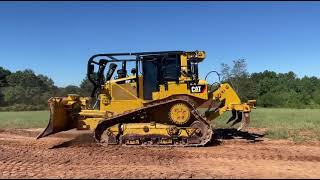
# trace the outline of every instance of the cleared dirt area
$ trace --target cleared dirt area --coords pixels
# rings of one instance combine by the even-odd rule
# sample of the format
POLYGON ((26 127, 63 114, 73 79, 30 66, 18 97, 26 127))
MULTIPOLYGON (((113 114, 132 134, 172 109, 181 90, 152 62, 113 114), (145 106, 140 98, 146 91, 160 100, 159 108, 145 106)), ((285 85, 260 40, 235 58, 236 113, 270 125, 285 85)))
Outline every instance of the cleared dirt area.
POLYGON ((320 142, 295 144, 297 143, 283 140, 269 140, 262 137, 263 130, 252 129, 247 133, 238 133, 233 130, 225 130, 221 129, 216 131, 216 140, 206 147, 179 148, 153 147, 111 146, 102 146, 94 142, 90 131, 77 131, 73 130, 56 134, 52 136, 38 140, 34 139, 42 129, 17 130, 0 130, 0 178, 297 178, 320 178, 320 142))

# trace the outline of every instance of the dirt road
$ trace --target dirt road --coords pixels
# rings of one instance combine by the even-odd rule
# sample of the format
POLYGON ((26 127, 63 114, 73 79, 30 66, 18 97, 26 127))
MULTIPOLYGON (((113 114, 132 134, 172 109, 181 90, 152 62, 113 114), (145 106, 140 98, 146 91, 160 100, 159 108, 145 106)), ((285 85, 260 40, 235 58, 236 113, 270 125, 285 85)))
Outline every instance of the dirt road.
POLYGON ((0 178, 298 178, 320 178, 320 143, 296 144, 289 141, 273 141, 263 138, 257 134, 251 133, 234 135, 235 131, 217 131, 219 140, 212 143, 207 147, 190 148, 138 147, 109 146, 107 147, 94 143, 91 132, 70 131, 57 134, 51 137, 35 140, 36 135, 40 132, 41 129, 34 129, 30 130, 0 130, 0 178), (244 139, 232 139, 236 137, 241 137, 244 139))

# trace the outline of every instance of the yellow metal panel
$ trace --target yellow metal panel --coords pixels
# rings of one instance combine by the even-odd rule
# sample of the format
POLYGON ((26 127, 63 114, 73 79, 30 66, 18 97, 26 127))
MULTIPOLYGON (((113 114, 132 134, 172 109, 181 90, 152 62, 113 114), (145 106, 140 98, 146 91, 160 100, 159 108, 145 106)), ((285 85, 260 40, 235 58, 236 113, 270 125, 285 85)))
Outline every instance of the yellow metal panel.
POLYGON ((236 93, 228 83, 225 83, 220 85, 219 89, 214 92, 213 93, 213 98, 220 101, 225 100, 225 104, 241 104, 241 103, 240 99, 236 93))
POLYGON ((79 115, 86 117, 104 117, 105 113, 105 112, 97 110, 81 110, 83 111, 79 112, 79 115))
POLYGON ((110 104, 109 105, 100 107, 100 111, 110 111, 115 113, 116 114, 123 113, 124 111, 131 110, 138 108, 143 107, 142 101, 138 100, 112 100, 110 104))
POLYGON ((188 68, 187 63, 188 59, 187 61, 187 56, 184 54, 183 53, 180 57, 181 67, 181 75, 179 79, 181 81, 186 80, 190 80, 190 77, 187 76, 188 68))
MULTIPOLYGON (((202 99, 208 99, 207 85, 203 93, 191 93, 189 88, 188 90, 187 88, 187 84, 185 83, 178 84, 174 82, 169 82, 168 85, 168 90, 165 90, 165 87, 162 85, 160 85, 160 91, 158 92, 153 92, 152 94, 153 100, 157 100, 162 99, 168 97, 172 95, 179 95, 177 94, 188 95, 193 96, 202 99)), ((201 81, 203 82, 203 85, 205 85, 205 81, 201 81)), ((199 85, 201 85, 200 82, 199 85)))
MULTIPOLYGON (((134 135, 132 134, 139 135, 161 135, 170 136, 168 133, 169 127, 171 126, 167 125, 154 123, 134 123, 130 124, 124 124, 123 127, 123 135, 134 135), (147 132, 143 129, 147 127, 148 129, 148 131, 147 132)), ((189 135, 187 131, 191 132, 189 131, 193 128, 181 128, 179 134, 179 136, 188 137, 189 135)))
POLYGON ((113 83, 112 86, 111 91, 111 95, 113 100, 130 100, 137 99, 136 92, 133 91, 136 89, 129 86, 131 85, 127 84, 119 84, 113 83))
POLYGON ((78 123, 77 129, 80 130, 89 130, 87 129, 93 130, 95 129, 100 121, 104 119, 105 118, 87 118, 83 120, 80 120, 78 123))
POLYGON ((187 67, 187 56, 184 54, 183 53, 180 57, 181 65, 181 67, 187 67))

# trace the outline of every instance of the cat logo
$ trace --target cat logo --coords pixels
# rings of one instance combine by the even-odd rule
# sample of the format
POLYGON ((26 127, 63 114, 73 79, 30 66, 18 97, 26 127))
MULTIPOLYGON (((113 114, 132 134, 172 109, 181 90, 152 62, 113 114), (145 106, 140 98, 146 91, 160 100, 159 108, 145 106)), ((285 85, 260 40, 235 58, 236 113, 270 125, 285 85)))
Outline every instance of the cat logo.
POLYGON ((190 87, 191 93, 202 93, 204 91, 205 87, 205 85, 193 85, 190 87))

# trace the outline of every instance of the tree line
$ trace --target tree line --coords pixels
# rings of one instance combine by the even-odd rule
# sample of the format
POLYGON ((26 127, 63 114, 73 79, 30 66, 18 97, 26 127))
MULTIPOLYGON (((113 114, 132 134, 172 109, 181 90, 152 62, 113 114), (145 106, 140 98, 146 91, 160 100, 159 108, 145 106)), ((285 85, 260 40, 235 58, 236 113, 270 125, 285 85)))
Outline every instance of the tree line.
MULTIPOLYGON (((222 63, 220 74, 222 82, 229 82, 243 101, 253 99, 257 99, 257 106, 264 107, 304 108, 320 108, 320 79, 314 76, 310 77, 305 76, 299 79, 293 71, 285 73, 277 73, 273 71, 267 71, 248 74, 246 61, 243 59, 233 60, 232 66, 222 63)), ((78 94, 82 96, 90 96, 93 85, 85 77, 79 86, 70 85, 65 87, 57 87, 51 78, 41 74, 37 75, 30 69, 20 71, 12 72, 0 66, 0 111, 42 110, 48 109, 47 101, 50 97, 61 96, 65 96, 68 94, 78 94)))
POLYGON ((320 108, 320 79, 314 76, 310 77, 306 76, 299 78, 297 76, 294 72, 290 71, 286 73, 278 73, 271 71, 266 70, 262 72, 251 73, 251 74, 247 72, 247 65, 245 59, 233 60, 233 66, 231 67, 226 64, 222 64, 221 76, 223 81, 229 82, 238 94, 242 100, 257 99, 257 105, 261 107, 273 107, 296 108, 320 108))
POLYGON ((62 96, 66 96, 68 94, 78 94, 82 96, 90 96, 92 86, 87 78, 83 79, 79 88, 79 86, 70 85, 65 87, 57 87, 54 83, 52 79, 46 76, 41 74, 37 75, 30 69, 28 69, 21 71, 12 72, 0 66, 0 111, 14 111, 29 110, 44 110, 49 108, 47 102, 50 97, 62 96))

